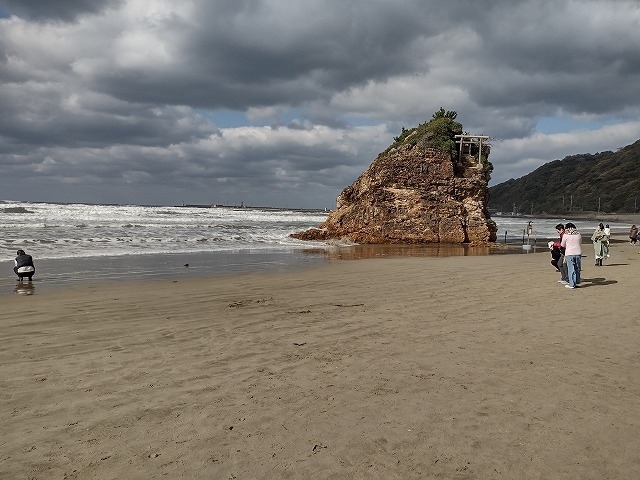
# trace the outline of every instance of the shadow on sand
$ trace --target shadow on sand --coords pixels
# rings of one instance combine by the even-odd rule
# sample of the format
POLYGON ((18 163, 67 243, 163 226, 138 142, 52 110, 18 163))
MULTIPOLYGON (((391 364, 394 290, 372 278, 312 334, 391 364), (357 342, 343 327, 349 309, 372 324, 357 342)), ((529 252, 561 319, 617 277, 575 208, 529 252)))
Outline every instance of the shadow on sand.
POLYGON ((616 280, 608 280, 605 278, 599 277, 594 278, 582 278, 579 287, 584 288, 596 286, 600 286, 616 284, 619 282, 616 280))

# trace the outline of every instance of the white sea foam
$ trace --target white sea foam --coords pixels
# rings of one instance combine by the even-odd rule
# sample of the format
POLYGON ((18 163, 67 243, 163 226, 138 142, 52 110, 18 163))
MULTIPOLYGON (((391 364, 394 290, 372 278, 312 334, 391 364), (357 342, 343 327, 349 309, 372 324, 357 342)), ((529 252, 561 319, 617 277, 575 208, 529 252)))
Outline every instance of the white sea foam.
POLYGON ((95 205, 6 202, 0 205, 0 247, 5 251, 20 248, 28 249, 40 258, 57 258, 103 256, 115 256, 146 253, 150 254, 188 252, 231 251, 242 249, 286 249, 308 247, 309 243, 290 238, 291 233, 313 227, 325 220, 327 213, 320 211, 306 211, 216 207, 209 208, 95 205))
MULTIPOLYGON (((276 250, 283 251, 326 245, 321 243, 296 240, 290 237, 291 233, 316 227, 326 219, 328 212, 320 211, 220 207, 205 208, 187 207, 29 203, 6 201, 0 204, 0 248, 10 256, 19 248, 24 248, 39 258, 57 258, 200 252, 231 252, 245 250, 276 250)), ((519 217, 494 217, 498 227, 498 242, 504 241, 505 231, 508 243, 516 243, 521 240, 546 244, 547 240, 556 238, 555 224, 566 223, 566 219, 542 219, 519 217), (532 234, 527 237, 526 230, 529 220, 532 224, 532 234)), ((584 235, 591 235, 595 222, 575 222, 584 235)), ((628 232, 629 225, 614 222, 611 226, 614 233, 628 232)), ((327 244, 348 246, 346 242, 334 241, 327 244)))

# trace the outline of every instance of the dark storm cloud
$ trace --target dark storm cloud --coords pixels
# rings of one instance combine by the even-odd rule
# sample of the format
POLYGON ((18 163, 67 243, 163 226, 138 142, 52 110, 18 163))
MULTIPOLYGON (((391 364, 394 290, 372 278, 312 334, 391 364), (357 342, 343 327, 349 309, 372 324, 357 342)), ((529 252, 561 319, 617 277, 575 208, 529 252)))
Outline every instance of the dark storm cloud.
POLYGON ((355 179, 402 129, 428 120, 439 107, 455 110, 467 131, 492 135, 496 140, 492 153, 495 179, 527 173, 542 163, 571 153, 612 149, 637 140, 640 103, 640 5, 634 0, 462 0, 452 1, 323 0, 199 0, 46 1, 0 1, 5 13, 16 15, 0 19, 0 163, 4 169, 0 190, 5 199, 19 194, 11 179, 18 176, 45 200, 71 200, 67 195, 95 193, 100 200, 160 203, 170 196, 193 202, 211 200, 213 190, 219 203, 241 196, 246 203, 330 207, 340 190, 355 179), (575 122, 564 132, 543 134, 538 131, 540 118, 566 119, 575 122), (584 119, 599 125, 594 132, 571 132, 584 119), (229 111, 236 116, 225 125, 229 111))
POLYGON ((491 9, 490 15, 477 15, 478 29, 482 37, 482 49, 486 52, 480 59, 495 76, 494 82, 484 76, 481 83, 469 83, 469 90, 483 107, 505 107, 519 103, 526 105, 544 105, 547 111, 555 106, 569 112, 579 114, 587 112, 597 114, 618 111, 640 93, 640 88, 636 82, 628 82, 629 76, 636 78, 640 77, 640 50, 635 42, 640 39, 637 32, 639 6, 638 2, 618 1, 543 2, 515 2, 491 9), (630 21, 620 23, 623 18, 630 21))
MULTIPOLYGON (((117 146, 107 149, 71 149, 63 148, 41 149, 21 158, 13 167, 13 177, 29 176, 31 184, 39 185, 44 190, 53 186, 64 187, 70 195, 87 194, 86 185, 96 185, 90 199, 104 199, 110 184, 114 192, 124 195, 122 191, 124 185, 146 192, 146 203, 174 203, 185 200, 189 192, 199 192, 193 200, 221 203, 244 201, 247 205, 332 206, 337 192, 342 188, 341 179, 344 174, 354 178, 360 173, 358 168, 344 166, 345 162, 353 162, 357 155, 346 153, 329 144, 305 147, 288 140, 271 144, 251 145, 249 140, 241 149, 227 148, 235 142, 214 137, 219 144, 213 148, 195 144, 182 148, 139 148, 131 146, 117 146), (305 204, 298 199, 292 204, 292 192, 296 189, 302 189, 309 195, 321 195, 324 201, 315 198, 311 203, 305 204), (286 154, 282 155, 282 144, 290 146, 286 154)), ((29 199, 38 200, 39 191, 28 191, 29 199)), ((75 201, 68 196, 65 201, 75 201)))
POLYGON ((8 13, 27 18, 44 21, 49 20, 54 20, 71 21, 75 19, 80 15, 88 13, 97 13, 109 7, 116 6, 125 0, 1 0, 0 5, 8 13))
POLYGON ((336 92, 374 80, 385 81, 389 76, 413 72, 415 60, 421 53, 415 41, 435 30, 427 10, 412 8, 409 2, 402 9, 385 2, 337 2, 324 2, 201 2, 195 15, 197 22, 186 25, 173 18, 167 18, 166 28, 188 28, 189 32, 176 47, 176 56, 160 73, 136 67, 118 68, 109 65, 92 76, 102 90, 124 100, 181 104, 203 107, 241 109, 278 103, 296 105, 306 101, 327 100, 336 92))
POLYGON ((3 114, 0 118, 0 131, 7 151, 18 151, 26 146, 39 147, 93 148, 121 144, 145 146, 166 146, 208 136, 217 133, 215 127, 186 108, 163 106, 158 107, 117 101, 103 95, 70 96, 67 92, 50 89, 45 94, 18 96, 4 95, 0 89, 0 101, 3 106, 3 114))

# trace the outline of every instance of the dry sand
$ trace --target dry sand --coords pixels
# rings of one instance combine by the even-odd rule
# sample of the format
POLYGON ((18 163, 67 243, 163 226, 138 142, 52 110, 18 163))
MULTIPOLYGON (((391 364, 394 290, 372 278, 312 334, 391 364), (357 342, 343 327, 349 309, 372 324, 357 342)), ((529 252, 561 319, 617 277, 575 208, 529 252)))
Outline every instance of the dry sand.
POLYGON ((7 295, 1 298, 0 389, 0 479, 316 479, 627 479, 640 478, 640 317, 637 310, 640 281, 638 248, 621 242, 613 245, 611 259, 605 267, 593 267, 591 247, 586 245, 582 288, 564 289, 546 254, 435 258, 390 258, 336 262, 326 266, 288 273, 256 274, 203 280, 155 281, 80 286, 33 296, 7 295))

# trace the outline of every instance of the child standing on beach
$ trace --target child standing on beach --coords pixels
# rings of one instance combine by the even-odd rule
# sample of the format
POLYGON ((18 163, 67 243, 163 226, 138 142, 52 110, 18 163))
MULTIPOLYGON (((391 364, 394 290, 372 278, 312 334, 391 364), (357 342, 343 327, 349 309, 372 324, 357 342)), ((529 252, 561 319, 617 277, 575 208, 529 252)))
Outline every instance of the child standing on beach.
POLYGON ((551 256, 551 261, 550 263, 555 267, 558 272, 560 272, 560 267, 558 263, 562 256, 561 253, 560 248, 556 246, 554 242, 550 241, 548 244, 550 250, 551 256))

